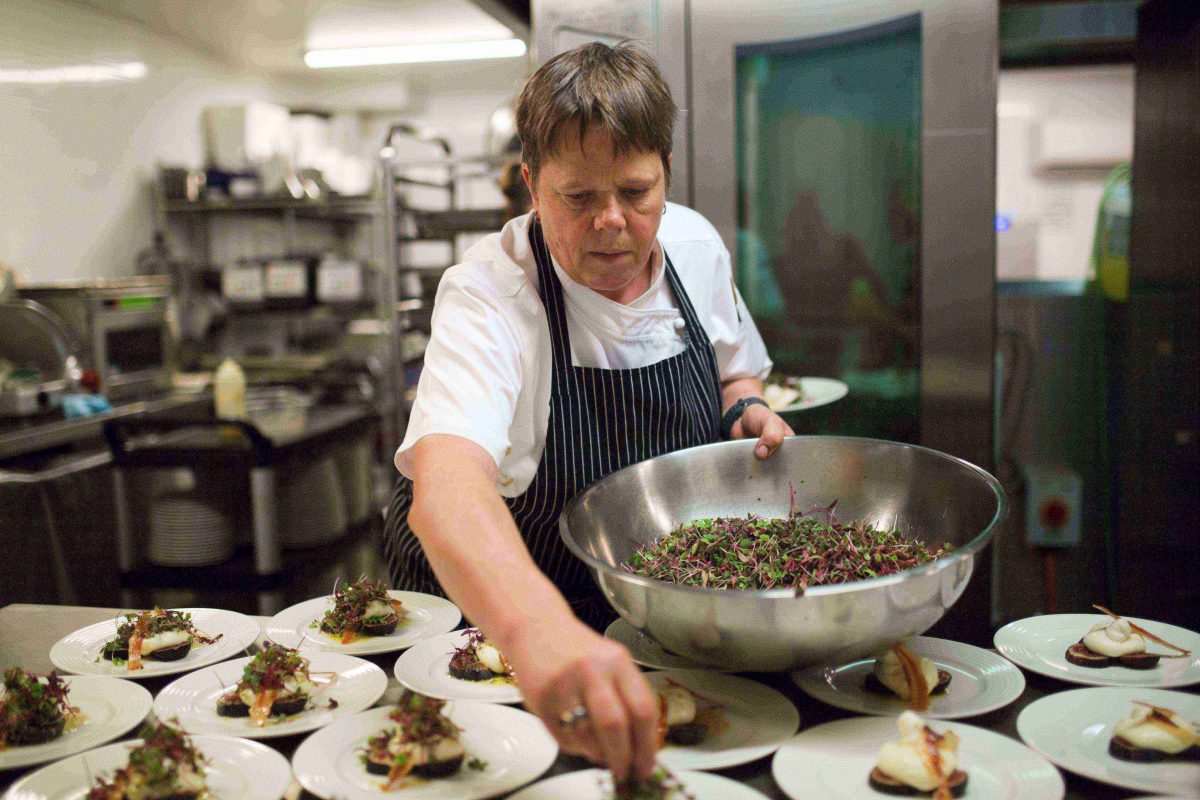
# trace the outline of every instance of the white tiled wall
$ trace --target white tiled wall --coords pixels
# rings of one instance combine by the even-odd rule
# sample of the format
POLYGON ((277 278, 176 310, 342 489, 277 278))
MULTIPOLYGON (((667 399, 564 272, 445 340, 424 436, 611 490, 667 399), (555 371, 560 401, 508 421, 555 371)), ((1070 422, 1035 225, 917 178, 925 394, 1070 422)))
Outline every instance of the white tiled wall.
MULTIPOLYGON (((1080 153, 1115 153, 1132 146, 1134 71, 1130 65, 1001 71, 998 89, 997 144, 997 213, 1006 217, 1012 227, 997 233, 999 277, 1056 280, 1084 277, 1089 274, 1091 246, 1106 169, 1097 166, 1074 169, 1047 169, 1038 166, 1042 135, 1077 136, 1080 153), (1095 139, 1103 135, 1103 149, 1095 139)), ((1071 142, 1056 142, 1056 151, 1071 142)))

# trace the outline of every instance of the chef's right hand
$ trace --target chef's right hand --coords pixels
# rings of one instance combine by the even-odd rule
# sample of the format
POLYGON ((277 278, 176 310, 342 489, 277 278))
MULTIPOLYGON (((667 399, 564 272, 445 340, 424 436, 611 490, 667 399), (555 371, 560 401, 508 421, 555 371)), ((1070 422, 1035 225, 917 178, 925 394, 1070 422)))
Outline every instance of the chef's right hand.
POLYGON ((653 769, 658 742, 656 734, 659 712, 657 698, 624 646, 603 637, 573 617, 557 626, 537 622, 522 629, 506 654, 516 674, 527 708, 540 718, 565 752, 583 756, 595 763, 606 765, 617 779, 628 777, 632 769, 640 777, 648 777, 653 769), (569 727, 562 723, 582 706, 587 715, 569 727))

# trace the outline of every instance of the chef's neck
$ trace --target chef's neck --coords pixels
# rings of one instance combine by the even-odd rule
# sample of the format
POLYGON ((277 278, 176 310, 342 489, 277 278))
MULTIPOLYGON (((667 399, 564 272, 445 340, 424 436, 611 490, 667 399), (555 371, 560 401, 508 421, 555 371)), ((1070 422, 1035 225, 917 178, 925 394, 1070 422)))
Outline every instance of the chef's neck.
POLYGON ((618 288, 611 290, 599 289, 589 285, 564 268, 558 260, 554 259, 555 265, 576 284, 595 292, 605 298, 621 305, 630 305, 646 294, 654 283, 662 263, 661 247, 656 241, 651 249, 650 253, 644 265, 629 282, 618 288))

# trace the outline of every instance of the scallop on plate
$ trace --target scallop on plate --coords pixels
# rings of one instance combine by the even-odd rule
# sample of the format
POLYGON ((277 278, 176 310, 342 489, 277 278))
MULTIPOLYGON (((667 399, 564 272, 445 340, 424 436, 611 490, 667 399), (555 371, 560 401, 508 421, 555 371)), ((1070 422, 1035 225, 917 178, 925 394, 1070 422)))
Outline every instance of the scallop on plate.
POLYGON ((144 720, 151 710, 152 700, 151 693, 138 684, 120 679, 91 676, 61 676, 67 687, 67 702, 78 710, 80 715, 63 734, 45 743, 29 745, 10 745, 0 749, 0 770, 14 769, 55 760, 96 747, 124 735, 144 720))
POLYGON ((154 713, 160 720, 177 720, 180 727, 189 732, 260 739, 287 736, 311 731, 371 707, 387 690, 387 676, 378 666, 357 657, 336 653, 314 652, 303 655, 309 662, 308 673, 316 688, 303 710, 284 716, 270 716, 263 725, 258 725, 247 716, 225 716, 218 713, 218 702, 236 686, 251 658, 238 659, 208 667, 177 679, 162 690, 154 700, 154 713))
POLYGON ((493 674, 478 681, 451 675, 450 663, 456 651, 470 645, 470 629, 445 634, 422 641, 401 654, 394 665, 394 675, 401 684, 411 690, 430 697, 447 700, 470 700, 506 704, 516 704, 523 702, 523 694, 513 677, 493 674))
MULTIPOLYGON (((928 719, 953 719, 975 716, 1006 706, 1019 698, 1025 688, 1025 677, 1013 664, 992 652, 966 644, 937 638, 918 636, 904 641, 907 648, 916 656, 929 659, 941 678, 948 679, 943 688, 930 695, 929 709, 917 712, 928 719)), ((908 702, 885 688, 874 677, 876 658, 866 658, 835 666, 819 666, 793 673, 793 681, 809 696, 833 706, 856 713, 894 717, 911 708, 908 702)))
POLYGON ((405 649, 425 639, 454 630, 463 617, 457 606, 448 600, 429 594, 388 589, 388 596, 402 605, 404 614, 394 630, 384 635, 357 635, 344 644, 342 638, 320 631, 320 624, 327 611, 333 607, 335 599, 333 595, 317 598, 294 605, 278 613, 265 624, 266 638, 305 652, 321 650, 357 655, 392 652, 405 649))
MULTIPOLYGON (((607 770, 589 769, 560 775, 543 780, 511 796, 508 800, 611 800, 613 794, 611 774, 607 770)), ((678 771, 671 774, 686 793, 695 800, 766 800, 766 796, 752 788, 725 777, 701 772, 678 771)))
MULTIPOLYGON (((287 760, 275 750, 262 744, 237 738, 201 735, 190 737, 195 747, 206 760, 205 781, 212 797, 222 800, 279 800, 285 793, 291 780, 291 771, 287 760)), ((130 750, 143 743, 136 739, 106 746, 62 760, 29 774, 14 783, 5 796, 6 800, 80 800, 92 786, 128 764, 130 750)))
POLYGON ((161 660, 155 658, 152 652, 142 658, 140 669, 130 669, 129 661, 105 658, 105 647, 117 637, 118 626, 126 621, 126 615, 139 612, 126 612, 114 618, 84 627, 62 638, 51 647, 50 659, 58 669, 75 674, 137 679, 147 679, 186 672, 236 656, 255 642, 262 632, 257 621, 243 614, 219 609, 203 608, 182 608, 173 610, 189 615, 194 629, 207 638, 216 640, 209 644, 194 642, 183 657, 161 660))
POLYGON ((1174 712, 1200 729, 1200 696, 1191 693, 1141 688, 1103 687, 1062 691, 1037 700, 1022 710, 1017 720, 1017 732, 1029 746, 1064 769, 1094 780, 1133 790, 1194 797, 1200 795, 1200 745, 1193 745, 1191 750, 1178 757, 1164 757, 1156 762, 1130 760, 1117 757, 1110 748, 1116 724, 1130 715, 1141 704, 1148 704, 1174 712))
MULTIPOLYGON (((900 740, 897 718, 889 717, 856 717, 830 722, 802 731, 777 751, 772 764, 772 775, 784 793, 794 800, 877 800, 886 796, 870 786, 869 776, 877 764, 882 744, 900 740)), ((1061 800, 1065 793, 1065 783, 1059 771, 1043 757, 1019 742, 995 732, 956 722, 935 721, 928 726, 939 735, 952 731, 959 737, 958 768, 966 774, 965 798, 976 800, 1061 800)))
POLYGON ((376 800, 389 797, 407 800, 473 800, 505 794, 539 777, 552 765, 558 754, 558 746, 539 719, 525 711, 496 704, 461 701, 447 703, 443 713, 462 730, 459 739, 466 753, 463 765, 450 775, 433 778, 404 777, 395 791, 384 791, 385 776, 369 773, 362 757, 368 739, 395 725, 390 719, 391 707, 375 708, 340 720, 312 734, 296 749, 292 762, 295 778, 308 792, 326 800, 376 800))
POLYGON ((671 670, 646 673, 645 677, 661 698, 660 703, 666 707, 668 727, 667 741, 658 754, 658 762, 671 770, 699 770, 718 769, 750 762, 771 754, 794 735, 800 724, 800 716, 794 705, 781 693, 760 683, 744 678, 707 671, 671 670))
POLYGON ((1116 663, 1104 666, 1083 666, 1067 661, 1066 651, 1080 641, 1097 623, 1109 622, 1112 618, 1103 614, 1054 614, 1027 618, 1004 625, 995 635, 994 642, 1000 654, 1024 669, 1067 682, 1097 686, 1164 688, 1180 687, 1200 683, 1200 634, 1185 628, 1135 617, 1124 619, 1189 654, 1185 656, 1152 641, 1146 641, 1147 651, 1162 655, 1154 667, 1139 669, 1130 668, 1116 663))

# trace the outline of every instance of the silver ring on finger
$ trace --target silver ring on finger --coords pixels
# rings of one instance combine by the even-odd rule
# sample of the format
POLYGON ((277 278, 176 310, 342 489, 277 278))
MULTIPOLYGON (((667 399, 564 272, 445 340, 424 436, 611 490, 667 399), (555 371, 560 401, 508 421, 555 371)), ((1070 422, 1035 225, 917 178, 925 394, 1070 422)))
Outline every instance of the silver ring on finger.
POLYGON ((581 703, 564 711, 559 715, 558 722, 560 728, 566 731, 574 730, 587 721, 589 717, 589 713, 586 707, 581 703))

